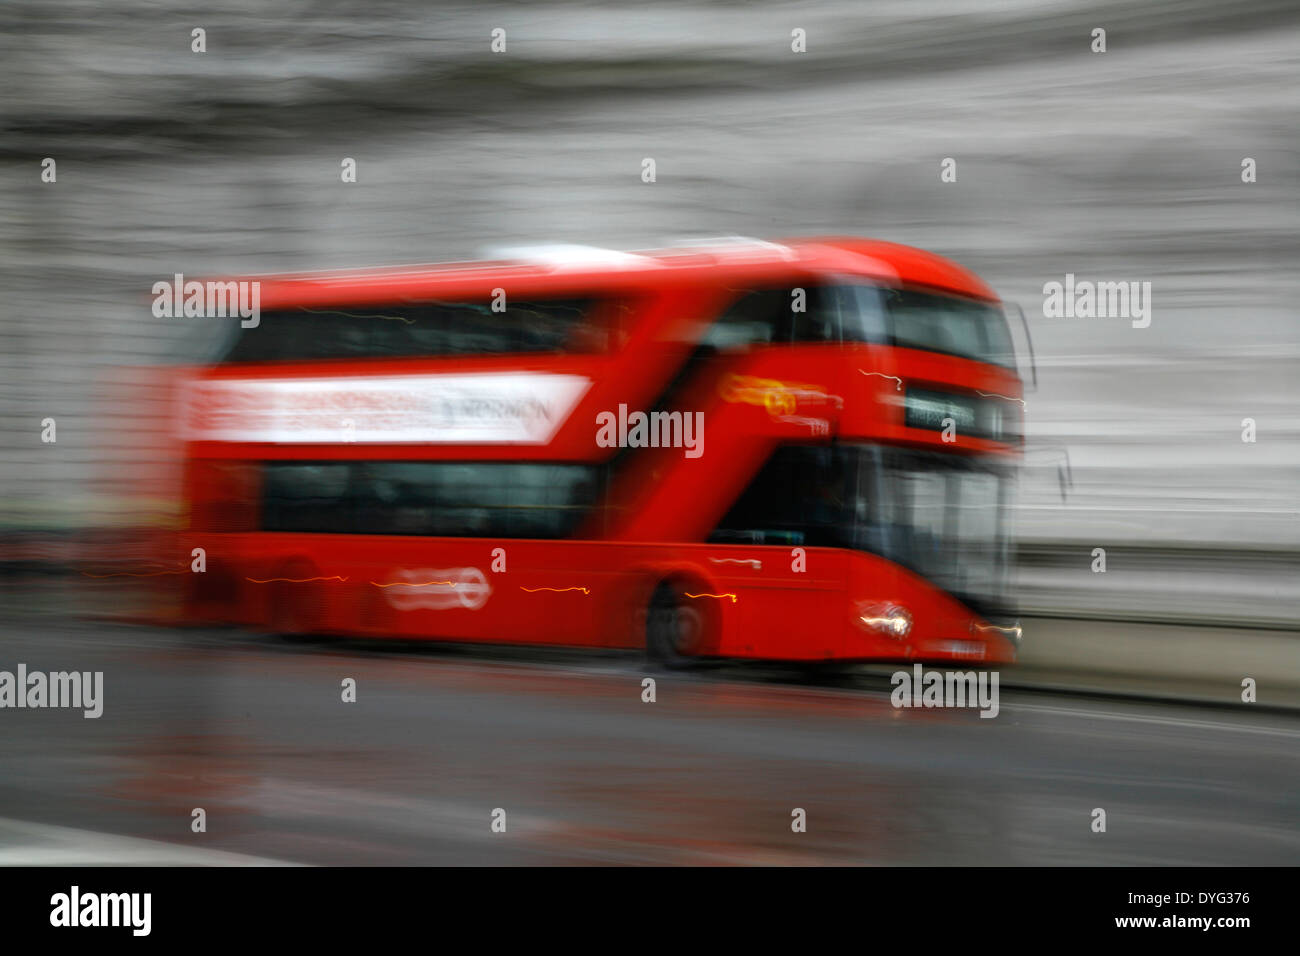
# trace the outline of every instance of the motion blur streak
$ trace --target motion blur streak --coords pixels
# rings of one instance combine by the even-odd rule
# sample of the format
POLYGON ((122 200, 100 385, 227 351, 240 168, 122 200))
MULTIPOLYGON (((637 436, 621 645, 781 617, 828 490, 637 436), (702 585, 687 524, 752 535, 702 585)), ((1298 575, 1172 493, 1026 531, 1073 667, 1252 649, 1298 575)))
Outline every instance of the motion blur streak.
MULTIPOLYGON (((1295 91, 1300 65, 1300 9, 1290 0, 987 2, 630 5, 362 2, 299 6, 242 2, 196 15, 186 3, 11 0, 0 11, 0 669, 20 660, 48 670, 105 670, 103 720, 6 710, 0 740, 0 863, 68 859, 68 828, 171 841, 196 805, 226 816, 212 849, 291 862, 1294 863, 1294 717, 1242 704, 1242 680, 1258 681, 1260 706, 1300 707, 1300 356, 1295 91), (1024 638, 996 721, 961 713, 892 710, 870 675, 831 689, 734 667, 660 681, 658 703, 640 703, 641 666, 625 656, 284 644, 224 631, 125 625, 157 615, 191 550, 158 558, 156 541, 186 525, 174 432, 176 370, 213 360, 227 343, 232 320, 153 317, 148 294, 154 281, 483 258, 482 247, 583 244, 624 251, 722 236, 868 235, 929 250, 968 268, 1028 318, 1038 389, 1018 319, 1010 323, 1026 391, 982 390, 1023 408, 1026 444, 1008 534, 1024 638), (1048 317, 1044 287, 1067 278, 1150 286, 1148 327, 1129 316, 1048 317), (1213 700, 1245 712, 1167 704, 1025 703, 1028 686, 1213 700), (1098 839, 1079 819, 1101 792, 1128 825, 1098 839), (506 802, 518 841, 491 840, 485 813, 506 802), (356 676, 367 708, 341 712, 333 688, 356 676), (789 833, 790 807, 809 807, 809 833, 789 833), (489 53, 489 32, 507 28, 508 53, 489 53), (808 53, 791 53, 793 28, 807 30, 808 53), (207 30, 208 53, 190 52, 196 26, 207 30), (344 158, 357 160, 357 183, 339 181, 344 158), (57 182, 40 181, 45 157, 57 160, 57 182), (1107 30, 1107 52, 1089 49, 1096 27, 1107 30)), ((155 859, 149 846, 105 839, 82 847, 86 859, 155 859)), ((461 596, 365 586, 389 614, 388 593, 424 612, 461 596)), ((905 399, 903 378, 867 367, 860 380, 905 399)), ((719 566, 731 578, 768 571, 749 555, 719 566)), ((596 590, 531 598, 594 607, 596 590)), ((292 574, 255 576, 268 590, 318 575, 292 574)), ((469 604, 491 598, 475 579, 469 604)))

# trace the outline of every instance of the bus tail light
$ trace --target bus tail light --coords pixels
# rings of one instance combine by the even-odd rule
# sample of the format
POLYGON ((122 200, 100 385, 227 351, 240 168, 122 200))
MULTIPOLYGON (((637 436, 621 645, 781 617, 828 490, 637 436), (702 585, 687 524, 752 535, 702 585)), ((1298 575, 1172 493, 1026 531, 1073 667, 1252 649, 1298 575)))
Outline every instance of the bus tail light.
POLYGON ((907 637, 912 628, 912 616, 907 609, 899 605, 888 605, 880 603, 860 602, 855 608, 855 622, 863 628, 880 632, 896 640, 901 640, 907 637))

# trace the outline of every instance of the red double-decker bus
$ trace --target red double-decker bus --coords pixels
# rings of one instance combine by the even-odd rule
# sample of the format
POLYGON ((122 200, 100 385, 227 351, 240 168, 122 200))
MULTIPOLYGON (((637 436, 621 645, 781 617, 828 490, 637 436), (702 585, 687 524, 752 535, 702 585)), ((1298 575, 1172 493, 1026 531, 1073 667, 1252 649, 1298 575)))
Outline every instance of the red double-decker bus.
POLYGON ((188 521, 181 548, 203 548, 206 570, 182 576, 186 617, 278 632, 634 648, 672 666, 701 658, 1013 662, 1021 636, 1009 607, 1007 507, 1022 442, 1022 386, 1005 317, 991 288, 958 265, 914 248, 857 238, 698 244, 640 254, 545 250, 512 260, 260 278, 260 320, 235 330, 217 363, 185 374, 179 401, 188 521))

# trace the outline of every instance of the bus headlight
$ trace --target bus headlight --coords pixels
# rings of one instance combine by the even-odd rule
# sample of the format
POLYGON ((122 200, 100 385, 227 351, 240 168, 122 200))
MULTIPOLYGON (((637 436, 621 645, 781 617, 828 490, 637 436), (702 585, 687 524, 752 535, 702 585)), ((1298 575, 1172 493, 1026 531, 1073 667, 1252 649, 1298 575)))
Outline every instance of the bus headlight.
POLYGON ((861 602, 855 607, 855 620, 858 625, 867 629, 876 630, 896 640, 901 640, 909 635, 912 625, 912 616, 906 608, 898 605, 887 605, 879 603, 861 602))

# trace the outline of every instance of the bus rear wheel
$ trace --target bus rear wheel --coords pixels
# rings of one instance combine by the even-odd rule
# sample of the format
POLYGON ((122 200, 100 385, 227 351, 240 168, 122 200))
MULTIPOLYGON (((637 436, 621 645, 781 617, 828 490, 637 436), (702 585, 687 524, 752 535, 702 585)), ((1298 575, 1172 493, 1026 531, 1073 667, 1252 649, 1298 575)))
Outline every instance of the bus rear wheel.
POLYGON ((669 582, 665 581, 658 584, 651 597, 648 611, 646 629, 646 654, 651 662, 673 669, 685 668, 697 664, 705 643, 705 621, 699 610, 685 602, 682 590, 669 582))

